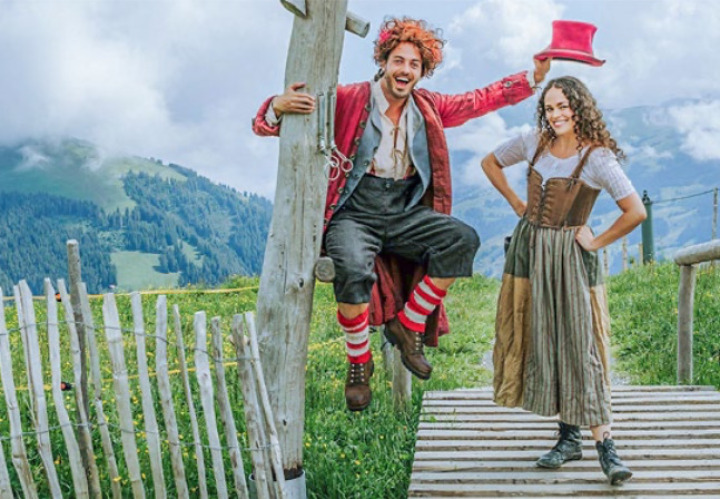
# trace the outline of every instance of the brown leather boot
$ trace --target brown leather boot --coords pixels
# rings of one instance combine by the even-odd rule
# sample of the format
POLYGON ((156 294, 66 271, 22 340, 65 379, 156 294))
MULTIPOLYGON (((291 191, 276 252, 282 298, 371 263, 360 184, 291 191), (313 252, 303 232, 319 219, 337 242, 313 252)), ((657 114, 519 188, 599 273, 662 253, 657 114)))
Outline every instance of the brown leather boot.
POLYGON ((405 367, 416 376, 423 380, 429 379, 432 371, 432 367, 426 359, 424 355, 424 346, 423 342, 424 334, 419 334, 408 329, 395 317, 385 325, 384 334, 388 341, 393 345, 397 346, 401 353, 401 359, 405 367))
POLYGON ((348 370, 345 387, 345 395, 347 407, 350 411, 361 411, 367 408, 371 401, 371 391, 369 383, 374 371, 374 363, 371 358, 367 363, 350 363, 348 370))

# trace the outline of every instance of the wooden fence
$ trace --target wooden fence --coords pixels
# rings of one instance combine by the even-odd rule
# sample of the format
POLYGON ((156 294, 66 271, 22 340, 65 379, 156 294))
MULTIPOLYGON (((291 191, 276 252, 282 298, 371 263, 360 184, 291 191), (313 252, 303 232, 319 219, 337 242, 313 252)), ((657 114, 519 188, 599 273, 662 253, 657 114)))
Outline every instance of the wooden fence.
POLYGON ((153 334, 146 328, 140 294, 131 293, 129 310, 119 310, 114 294, 103 295, 102 328, 96 328, 84 283, 78 285, 80 310, 75 311, 64 281, 57 281, 59 300, 49 279, 45 279, 44 304, 36 311, 31 292, 24 280, 13 291, 18 327, 8 327, 5 306, 0 306, 0 371, 6 410, 7 435, 0 436, 0 499, 11 498, 21 489, 24 497, 123 497, 129 495, 140 499, 149 490, 157 497, 250 497, 242 453, 249 453, 254 479, 250 488, 259 499, 286 497, 280 448, 261 367, 253 314, 235 315, 227 332, 218 316, 210 319, 209 330, 205 312, 196 312, 193 317, 194 346, 186 348, 179 306, 173 305, 170 318, 165 295, 157 297, 153 334), (87 398, 82 389, 84 374, 90 374, 87 398), (226 366, 237 366, 237 377, 227 377, 226 366), (87 363, 82 358, 81 339, 87 347, 87 363), (242 405, 244 418, 238 419, 235 409, 242 405), (211 472, 206 469, 205 457, 209 456, 211 472), (62 376, 72 371, 72 383, 62 376), (5 454, 9 444, 11 468, 5 454), (51 390, 52 402, 46 399, 46 391, 51 390), (154 358, 154 372, 147 364, 154 358), (26 379, 28 388, 17 386, 26 379))
POLYGON ((720 239, 714 239, 709 242, 686 247, 678 251, 674 258, 675 263, 680 266, 680 278, 678 296, 678 347, 677 376, 678 384, 691 384, 693 376, 693 362, 692 358, 693 344, 693 312, 696 271, 696 265, 705 262, 712 262, 720 257, 720 239))

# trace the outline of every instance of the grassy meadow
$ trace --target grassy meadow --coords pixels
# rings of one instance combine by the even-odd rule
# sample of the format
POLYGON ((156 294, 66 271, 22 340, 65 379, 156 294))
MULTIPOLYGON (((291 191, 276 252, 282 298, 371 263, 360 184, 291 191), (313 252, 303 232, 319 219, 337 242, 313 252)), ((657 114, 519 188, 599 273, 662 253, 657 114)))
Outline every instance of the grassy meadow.
MULTIPOLYGON (((317 284, 307 367, 306 428, 304 439, 304 458, 309 498, 396 498, 405 496, 408 486, 421 399, 424 390, 443 390, 490 385, 492 373, 481 365, 483 357, 491 350, 494 328, 495 303, 499 287, 498 280, 477 276, 457 282, 446 300, 452 333, 440 339, 440 346, 427 354, 434 367, 432 380, 424 382, 413 381, 413 399, 407 411, 394 411, 390 383, 381 366, 381 334, 370 335, 377 366, 372 382, 373 400, 369 409, 359 414, 345 411, 343 391, 346 369, 344 344, 335 321, 335 310, 331 285, 317 284)), ((609 280, 609 293, 616 369, 634 384, 675 384, 678 268, 668 264, 634 268, 609 280)), ((699 269, 695 301, 695 384, 720 385, 720 267, 699 269)), ((184 338, 189 366, 193 366, 192 313, 203 309, 209 317, 220 316, 225 333, 234 314, 254 310, 257 291, 257 279, 234 278, 222 287, 244 289, 230 294, 189 293, 168 296, 168 305, 178 304, 182 317, 184 338)), ((103 330, 97 331, 105 361, 101 364, 106 412, 111 426, 123 489, 130 493, 128 474, 123 460, 115 405, 112 399, 112 377, 103 330)), ((23 414, 30 413, 22 348, 14 308, 5 307, 12 347, 14 375, 23 414)), ((141 467, 149 493, 152 489, 148 451, 142 434, 143 426, 138 381, 131 377, 131 389, 141 467)), ((242 396, 233 365, 226 367, 226 375, 241 444, 246 448, 242 396)), ((57 468, 69 498, 72 482, 60 428, 50 431, 57 468)), ((192 440, 187 408, 179 376, 170 376, 180 430, 185 440, 192 440)), ((15 491, 20 489, 10 458, 9 427, 4 397, 0 397, 0 438, 15 491)), ((41 498, 48 493, 34 435, 26 435, 25 442, 41 498)), ((142 298, 148 333, 154 333, 155 296, 147 295, 142 298)), ((125 356, 130 374, 137 371, 134 336, 127 331, 125 356)), ((189 484, 196 483, 193 446, 185 446, 183 452, 189 484)), ((129 298, 117 296, 123 327, 131 328, 129 298)), ((72 370, 65 332, 62 355, 64 380, 72 380, 72 370)), ((189 373, 201 430, 205 434, 195 373, 189 373)), ((213 489, 210 454, 206 448, 205 459, 211 496, 213 489)), ((148 338, 148 364, 154 372, 154 339, 148 338)), ((92 301, 96 324, 101 325, 101 299, 92 301)), ((99 435, 95 432, 94 446, 100 463, 103 459, 99 435)), ((47 355, 45 327, 39 328, 41 350, 47 355)), ((47 391, 51 426, 57 425, 51 397, 47 391)), ((171 487, 172 473, 167 458, 164 471, 166 484, 171 487)), ((66 392, 66 404, 72 416, 75 400, 70 392, 66 392)), ((103 464, 102 489, 109 492, 109 480, 103 464)), ((43 305, 36 301, 38 324, 44 319, 43 305)), ((250 471, 250 454, 244 450, 245 470, 250 471)), ((176 366, 176 357, 170 348, 169 368, 176 366)), ((50 383, 49 365, 44 364, 45 382, 50 383)), ((31 430, 30 418, 23 419, 23 430, 31 430)), ((226 455, 226 471, 231 482, 229 459, 226 455)), ((161 429, 162 415, 159 405, 156 410, 161 429)), ((163 452, 169 456, 168 443, 163 441, 163 452)), ((233 357, 228 344, 223 355, 233 357)))

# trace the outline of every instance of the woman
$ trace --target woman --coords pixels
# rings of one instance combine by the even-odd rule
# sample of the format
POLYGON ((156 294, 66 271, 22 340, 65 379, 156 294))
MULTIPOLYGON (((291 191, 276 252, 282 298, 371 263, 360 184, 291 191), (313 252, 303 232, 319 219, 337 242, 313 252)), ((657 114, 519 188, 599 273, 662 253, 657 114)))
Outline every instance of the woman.
POLYGON ((603 277, 596 252, 634 229, 646 216, 643 204, 618 163, 625 155, 608 131, 593 97, 583 83, 572 77, 561 77, 549 82, 537 105, 537 129, 510 140, 483 159, 482 167, 489 179, 521 218, 508 246, 497 313, 494 358, 495 371, 494 386, 496 403, 509 407, 521 407, 542 416, 560 416, 559 440, 552 450, 536 461, 538 466, 558 469, 565 461, 581 459, 582 439, 579 426, 590 426, 603 471, 614 486, 630 478, 632 474, 617 455, 611 435, 611 405, 608 358, 609 320, 603 277), (616 202, 622 213, 607 230, 595 236, 586 224, 595 201, 602 189, 606 189, 616 202), (529 162, 527 200, 522 200, 509 185, 503 168, 523 161, 529 162))

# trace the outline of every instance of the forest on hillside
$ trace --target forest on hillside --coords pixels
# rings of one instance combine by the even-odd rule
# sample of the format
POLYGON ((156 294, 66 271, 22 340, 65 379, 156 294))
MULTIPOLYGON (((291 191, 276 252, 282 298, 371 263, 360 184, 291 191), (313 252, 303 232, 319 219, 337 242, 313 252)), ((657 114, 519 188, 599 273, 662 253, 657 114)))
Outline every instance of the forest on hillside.
POLYGON ((226 186, 219 186, 187 169, 170 165, 186 177, 185 181, 166 179, 145 173, 128 172, 123 179, 125 193, 137 204, 133 208, 107 213, 95 204, 52 195, 5 192, 0 196, 0 285, 6 295, 11 293, 12 285, 24 278, 36 294, 41 292, 43 279, 48 276, 54 279, 67 276, 66 240, 75 238, 80 242, 83 277, 92 293, 104 291, 117 281, 117 272, 110 259, 110 254, 117 250, 159 254, 159 265, 154 269, 161 273, 180 272, 180 285, 195 284, 216 285, 232 274, 255 275, 260 274, 272 208, 270 201, 256 195, 238 192, 226 186))

